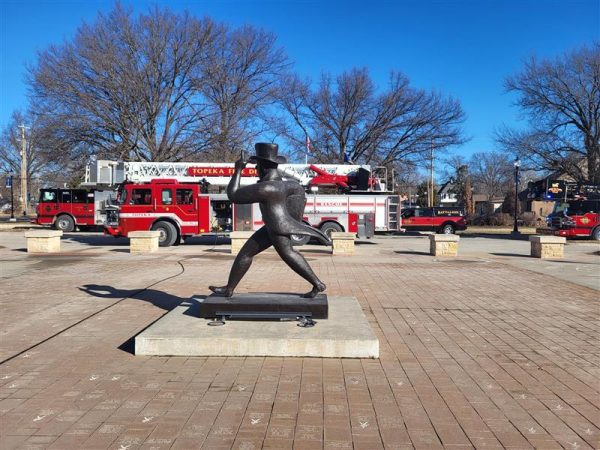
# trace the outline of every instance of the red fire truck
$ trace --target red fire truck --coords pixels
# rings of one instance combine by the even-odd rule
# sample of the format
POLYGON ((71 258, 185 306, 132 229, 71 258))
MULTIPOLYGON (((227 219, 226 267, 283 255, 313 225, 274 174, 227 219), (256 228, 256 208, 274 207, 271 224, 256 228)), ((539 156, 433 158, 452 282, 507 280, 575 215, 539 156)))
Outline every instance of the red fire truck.
POLYGON ((600 240, 600 200, 574 199, 565 201, 556 201, 554 210, 549 217, 550 227, 555 235, 570 237, 590 237, 596 240, 600 240))
POLYGON ((102 227, 106 221, 105 207, 114 191, 62 188, 64 189, 41 189, 38 204, 36 208, 37 217, 31 221, 40 225, 49 225, 65 232, 73 232, 76 226, 82 228, 96 226, 102 227))
MULTIPOLYGON (((128 163, 115 171, 104 170, 105 182, 124 177, 128 177, 119 186, 116 204, 107 208, 106 232, 114 236, 127 236, 130 231, 154 229, 160 231, 160 246, 169 246, 180 242, 189 236, 203 233, 254 230, 262 227, 262 219, 258 205, 232 205, 223 193, 205 193, 208 186, 226 187, 233 172, 233 164, 165 163, 128 163)), ((312 166, 288 164, 280 166, 284 176, 296 179, 305 186, 310 187, 304 217, 305 222, 326 232, 343 231, 355 232, 360 237, 370 237, 377 231, 399 231, 399 197, 386 191, 384 178, 375 177, 367 166, 329 165, 312 166), (322 186, 335 187, 348 194, 340 195, 322 195, 314 193, 322 186)), ((247 167, 242 174, 242 184, 249 184, 257 181, 256 170, 252 167, 247 167)), ((90 177, 97 184, 99 173, 112 162, 100 161, 101 167, 89 171, 90 177)), ((296 245, 306 243, 307 239, 299 236, 295 241, 296 245)))

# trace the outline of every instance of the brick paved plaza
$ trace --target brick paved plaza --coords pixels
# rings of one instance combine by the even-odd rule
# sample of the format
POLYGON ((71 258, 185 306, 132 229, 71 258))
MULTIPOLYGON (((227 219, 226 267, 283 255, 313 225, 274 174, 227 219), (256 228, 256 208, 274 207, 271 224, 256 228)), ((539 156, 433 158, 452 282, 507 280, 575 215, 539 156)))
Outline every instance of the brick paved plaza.
MULTIPOLYGON (((76 235, 63 241, 63 253, 55 256, 34 256, 24 253, 25 242, 20 233, 0 233, 1 298, 0 448, 112 449, 159 448, 195 449, 442 448, 582 449, 600 448, 599 345, 600 292, 596 289, 600 264, 597 243, 580 242, 567 245, 564 262, 545 262, 528 258, 528 242, 497 239, 462 239, 460 257, 447 259, 429 257, 426 236, 380 238, 357 245, 356 256, 333 257, 320 247, 309 247, 302 251, 327 285, 329 296, 356 296, 380 343, 380 359, 144 357, 132 355, 134 337, 183 300, 208 295, 208 284, 224 282, 233 259, 226 245, 191 243, 147 256, 129 255, 126 240, 108 240, 98 235, 76 235)), ((305 291, 309 287, 271 252, 258 257, 239 291, 305 291)))

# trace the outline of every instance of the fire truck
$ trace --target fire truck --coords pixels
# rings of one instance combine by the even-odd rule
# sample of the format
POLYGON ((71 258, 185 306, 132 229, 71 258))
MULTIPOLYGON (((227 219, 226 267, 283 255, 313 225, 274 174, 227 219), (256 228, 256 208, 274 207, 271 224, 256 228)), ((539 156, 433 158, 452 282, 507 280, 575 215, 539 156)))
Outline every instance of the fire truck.
MULTIPOLYGON (((117 186, 116 202, 105 207, 105 233, 118 237, 139 230, 160 230, 160 246, 176 245, 190 236, 207 233, 256 230, 263 225, 258 205, 232 205, 224 192, 234 170, 233 163, 170 163, 97 161, 86 170, 86 186, 117 186)), ((372 171, 370 166, 348 165, 327 165, 286 164, 278 166, 285 178, 295 179, 308 189, 304 221, 328 234, 334 231, 354 232, 360 237, 370 237, 377 231, 400 231, 400 206, 399 197, 388 191, 387 174, 382 167, 372 171), (324 187, 341 193, 333 195, 322 195, 317 192, 324 187)), ((241 185, 254 184, 258 179, 256 169, 251 165, 242 172, 241 185)), ((305 236, 293 236, 294 244, 300 245, 309 241, 305 236)))
POLYGON ((106 222, 106 206, 110 203, 110 199, 114 194, 114 190, 78 189, 60 188, 58 189, 41 189, 36 210, 37 216, 31 222, 41 225, 49 225, 59 230, 66 232, 74 231, 76 227, 83 229, 95 226, 103 227, 106 222))
POLYGON ((552 233, 559 236, 570 237, 589 237, 596 240, 600 240, 600 186, 594 185, 581 185, 561 181, 551 182, 546 194, 546 199, 556 199, 553 210, 546 219, 552 233))
POLYGON ((549 224, 551 229, 555 235, 567 237, 590 237, 591 239, 600 240, 600 200, 595 200, 571 199, 573 200, 561 201, 556 202, 552 213, 549 217, 549 224))

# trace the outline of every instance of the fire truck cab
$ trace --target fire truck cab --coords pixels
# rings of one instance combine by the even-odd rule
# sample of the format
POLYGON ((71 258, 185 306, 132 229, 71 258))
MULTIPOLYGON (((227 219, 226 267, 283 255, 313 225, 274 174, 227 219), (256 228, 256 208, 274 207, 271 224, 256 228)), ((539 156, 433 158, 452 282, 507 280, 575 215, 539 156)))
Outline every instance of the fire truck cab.
POLYGON ((159 242, 161 246, 170 246, 178 243, 187 236, 211 232, 211 210, 210 199, 208 195, 200 194, 200 184, 181 183, 174 179, 155 179, 147 183, 123 183, 119 189, 117 199, 117 204, 109 210, 105 227, 106 232, 114 236, 127 236, 130 231, 143 230, 155 230, 160 232, 159 242))

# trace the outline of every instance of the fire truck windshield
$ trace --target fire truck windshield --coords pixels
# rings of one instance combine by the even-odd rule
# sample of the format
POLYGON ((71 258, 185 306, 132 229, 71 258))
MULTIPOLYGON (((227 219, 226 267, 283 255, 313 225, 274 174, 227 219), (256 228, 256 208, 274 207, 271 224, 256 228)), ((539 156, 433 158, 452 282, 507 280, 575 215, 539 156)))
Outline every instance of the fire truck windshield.
POLYGON ((583 215, 589 213, 598 213, 600 201, 596 200, 574 200, 569 202, 556 202, 554 207, 553 214, 559 214, 563 213, 568 216, 576 216, 583 215))
POLYGON ((564 202, 557 201, 554 205, 551 215, 560 215, 564 213, 565 213, 566 209, 568 208, 569 204, 568 202, 564 202))
POLYGON ((57 200, 56 190, 53 190, 43 189, 41 190, 40 191, 40 196, 39 201, 40 203, 44 203, 48 202, 55 203, 57 200))

